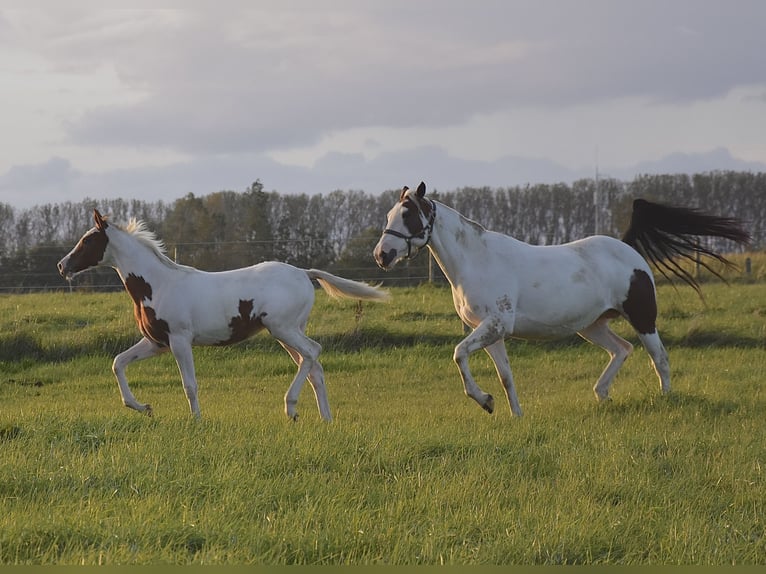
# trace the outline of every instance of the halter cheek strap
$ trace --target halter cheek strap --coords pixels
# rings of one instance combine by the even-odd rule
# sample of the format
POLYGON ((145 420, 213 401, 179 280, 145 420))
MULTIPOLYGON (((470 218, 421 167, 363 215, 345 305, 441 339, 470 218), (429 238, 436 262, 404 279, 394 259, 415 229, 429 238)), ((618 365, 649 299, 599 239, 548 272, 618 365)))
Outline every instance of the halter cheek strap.
MULTIPOLYGON (((384 229, 383 234, 388 234, 405 240, 408 250, 405 259, 412 259, 418 255, 421 249, 427 246, 431 239, 436 213, 436 204, 431 201, 431 212, 427 224, 419 233, 412 235, 406 235, 398 231, 388 228, 384 229), (427 235, 424 245, 417 247, 416 253, 412 256, 412 239, 422 239, 427 232, 427 235)), ((419 209, 422 216, 422 210, 419 209)))

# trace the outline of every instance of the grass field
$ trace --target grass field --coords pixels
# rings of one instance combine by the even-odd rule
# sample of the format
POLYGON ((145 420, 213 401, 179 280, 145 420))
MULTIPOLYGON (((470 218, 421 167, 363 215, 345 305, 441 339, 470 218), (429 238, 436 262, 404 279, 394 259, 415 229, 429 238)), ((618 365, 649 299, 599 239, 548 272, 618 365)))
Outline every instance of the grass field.
POLYGON ((480 386, 496 397, 496 412, 490 416, 465 396, 451 356, 463 333, 446 287, 397 288, 390 304, 337 303, 318 292, 308 334, 321 342, 334 422, 321 423, 309 385, 300 397, 300 421, 292 423, 283 415, 283 395, 296 369, 286 354, 265 334, 232 348, 196 349, 196 361, 203 421, 192 421, 173 358, 164 356, 130 366, 128 376, 137 399, 153 404, 153 419, 123 408, 111 370, 112 356, 138 339, 126 293, 8 295, 0 297, 0 564, 766 564, 766 392, 766 287, 759 277, 730 285, 706 283, 704 304, 689 287, 660 286, 660 332, 670 353, 674 393, 663 398, 648 358, 623 321, 615 325, 637 348, 616 379, 610 404, 597 404, 590 389, 607 361, 605 353, 575 338, 553 343, 507 342, 524 416, 513 419, 490 360, 481 352, 470 362, 480 386))

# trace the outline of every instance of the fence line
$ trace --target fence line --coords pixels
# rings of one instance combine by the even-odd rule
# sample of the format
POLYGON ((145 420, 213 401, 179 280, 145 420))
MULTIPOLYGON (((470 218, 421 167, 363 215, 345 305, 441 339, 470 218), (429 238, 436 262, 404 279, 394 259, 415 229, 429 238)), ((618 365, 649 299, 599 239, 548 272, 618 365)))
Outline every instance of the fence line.
MULTIPOLYGON (((61 285, 51 284, 45 285, 41 284, 44 277, 52 278, 56 275, 55 262, 51 265, 51 261, 65 254, 67 249, 58 244, 43 244, 35 246, 37 251, 27 254, 26 259, 31 269, 3 269, 4 285, 0 285, 0 293, 10 293, 33 292, 49 290, 54 291, 111 291, 123 289, 115 274, 114 281, 99 281, 80 285, 74 284, 68 285, 62 281, 61 285), (39 266, 35 265, 36 260, 40 262, 39 266), (31 284, 25 285, 28 280, 31 284)), ((389 285, 414 285, 425 282, 437 282, 444 281, 440 271, 430 260, 429 265, 417 270, 415 275, 390 275, 383 277, 374 274, 375 266, 333 267, 332 271, 338 275, 351 274, 355 279, 371 282, 382 282, 389 285)), ((224 248, 228 246, 236 247, 254 245, 305 244, 327 242, 319 239, 280 239, 276 240, 179 242, 165 245, 169 250, 180 247, 224 248)), ((766 238, 766 230, 757 229, 750 232, 755 239, 749 251, 756 252, 763 249, 764 241, 757 238, 766 238)), ((746 269, 742 269, 745 275, 749 275, 746 269)), ((191 256, 188 250, 186 254, 190 260, 191 256)), ((181 263, 187 258, 181 257, 181 263)), ((110 273, 104 269, 101 273, 110 273)))

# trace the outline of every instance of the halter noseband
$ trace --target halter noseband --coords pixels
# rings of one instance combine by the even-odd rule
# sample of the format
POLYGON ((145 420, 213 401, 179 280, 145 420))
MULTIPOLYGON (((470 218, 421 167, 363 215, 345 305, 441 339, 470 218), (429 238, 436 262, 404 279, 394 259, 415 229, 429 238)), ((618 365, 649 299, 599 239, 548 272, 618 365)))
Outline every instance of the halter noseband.
MULTIPOLYGON (((431 239, 436 213, 436 206, 435 202, 431 201, 431 212, 428 218, 428 223, 419 233, 411 235, 407 235, 392 229, 387 228, 383 230, 383 234, 389 234, 405 240, 408 250, 405 259, 413 259, 419 254, 420 250, 427 246, 431 239), (417 247, 417 252, 413 255, 411 254, 412 250, 412 245, 411 241, 416 238, 420 239, 424 237, 427 232, 428 235, 425 242, 422 246, 417 247)), ((418 211, 423 216, 423 212, 418 205, 418 211)))

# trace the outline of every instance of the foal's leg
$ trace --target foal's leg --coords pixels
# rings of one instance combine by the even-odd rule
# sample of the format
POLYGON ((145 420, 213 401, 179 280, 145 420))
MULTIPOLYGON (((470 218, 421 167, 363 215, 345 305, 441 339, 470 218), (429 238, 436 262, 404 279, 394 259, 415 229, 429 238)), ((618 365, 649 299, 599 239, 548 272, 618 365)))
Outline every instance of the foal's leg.
POLYGON ((666 394, 671 391, 670 380, 670 371, 668 354, 656 330, 654 332, 646 334, 638 333, 639 338, 650 356, 656 373, 660 381, 661 389, 662 393, 666 394))
POLYGON ((293 349, 299 356, 297 363, 299 368, 285 395, 285 411, 288 417, 297 420, 297 401, 304 382, 310 373, 316 375, 311 384, 317 397, 317 401, 321 417, 325 420, 331 420, 331 418, 322 371, 315 368, 318 364, 318 357, 321 351, 321 345, 306 336, 300 329, 286 330, 274 328, 269 331, 284 347, 293 349))
MULTIPOLYGON (((324 420, 331 420, 330 409, 326 389, 323 370, 322 366, 317 359, 308 374, 308 380, 312 387, 320 414, 324 420)), ((301 355, 295 350, 280 341, 280 343, 290 355, 296 364, 300 367, 302 360, 301 355)))
POLYGON ((515 389, 512 373, 509 362, 505 345, 505 341, 502 339, 484 348, 494 362, 497 373, 503 385, 512 413, 516 416, 522 416, 522 413, 515 389))
POLYGON ((632 344, 615 334, 608 326, 608 319, 600 319, 578 333, 584 339, 606 350, 609 354, 610 360, 594 387, 594 391, 599 401, 608 400, 609 390, 616 373, 633 350, 632 344))
POLYGON ((463 383, 466 395, 472 398, 490 414, 494 411, 494 400, 491 394, 483 392, 476 383, 469 369, 469 357, 472 353, 495 343, 503 338, 496 320, 486 319, 479 324, 474 330, 455 347, 453 358, 458 367, 463 383))
POLYGON ((190 407, 191 413, 197 418, 201 417, 197 394, 197 384, 191 343, 186 337, 170 335, 170 347, 178 366, 181 376, 184 391, 190 407))
POLYGON ((146 359, 166 351, 167 347, 160 347, 150 340, 146 338, 142 338, 139 342, 125 351, 117 355, 114 359, 112 367, 113 372, 117 380, 123 404, 127 407, 131 408, 140 412, 145 412, 148 416, 152 416, 152 408, 150 404, 142 404, 137 401, 131 391, 128 384, 125 373, 125 369, 131 362, 146 359))

